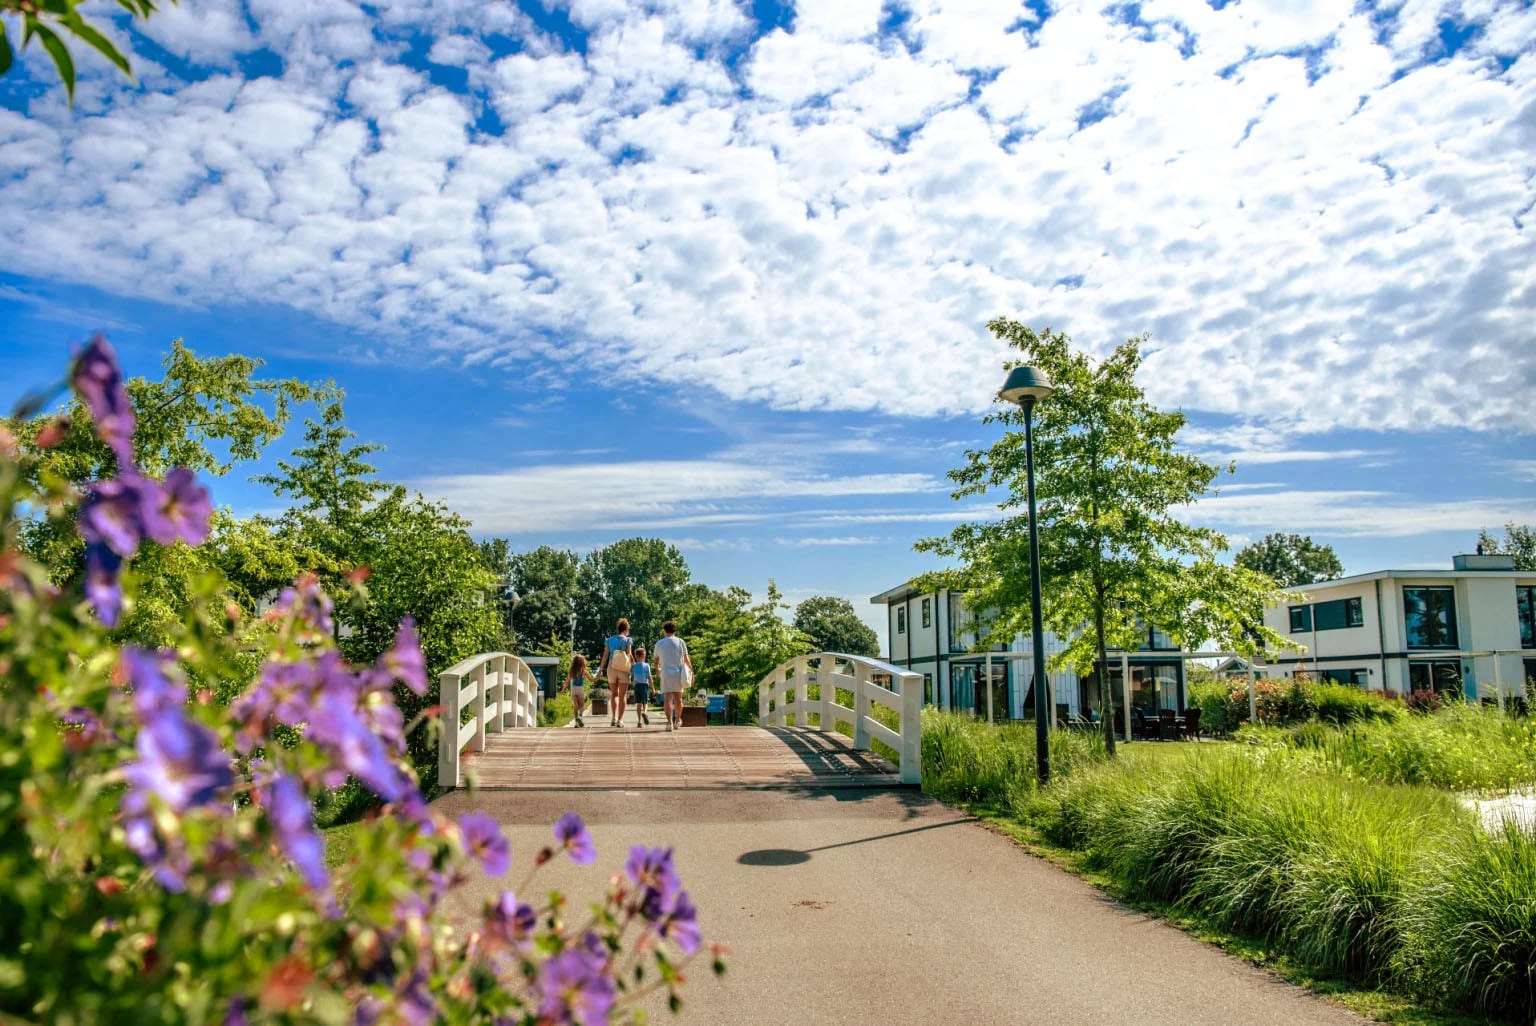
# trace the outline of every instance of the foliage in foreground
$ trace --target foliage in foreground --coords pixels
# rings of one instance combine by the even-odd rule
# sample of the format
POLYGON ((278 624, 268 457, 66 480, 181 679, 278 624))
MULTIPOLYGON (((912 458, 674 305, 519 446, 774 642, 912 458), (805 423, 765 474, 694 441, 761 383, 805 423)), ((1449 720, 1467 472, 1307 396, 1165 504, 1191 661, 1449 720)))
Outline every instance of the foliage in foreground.
MULTIPOLYGON (((1030 733, 929 710, 924 721, 924 789, 939 797, 966 801, 1034 827, 1053 843, 1077 851, 1122 894, 1173 903, 1224 929, 1259 937, 1303 967, 1403 992, 1427 1003, 1530 1022, 1536 1007, 1536 839, 1512 825, 1491 835, 1445 790, 1346 777, 1310 751, 1291 745, 1137 745, 1118 760, 1104 760, 1068 731, 1052 735, 1053 784, 1040 793, 1033 786, 1033 739, 1030 733)), ((1475 722, 1454 713, 1435 717, 1406 717, 1392 729, 1415 729, 1434 719, 1449 733, 1475 722)))
POLYGON ((97 433, 116 455, 116 472, 78 491, 64 479, 37 480, 10 434, 0 432, 0 880, 0 1019, 30 1023, 473 1023, 594 1023, 633 1018, 634 1003, 650 991, 666 991, 676 1007, 682 968, 702 950, 696 911, 674 872, 670 850, 635 847, 598 902, 573 915, 565 897, 534 897, 532 872, 564 851, 578 865, 593 863, 596 852, 579 816, 564 816, 516 889, 501 892, 459 931, 449 923, 444 900, 479 871, 505 877, 513 856, 495 821, 474 812, 452 821, 427 807, 405 753, 409 726, 393 698, 396 686, 425 693, 425 657, 408 620, 376 662, 350 666, 335 649, 333 604, 311 576, 288 588, 259 627, 263 640, 256 680, 225 709, 211 693, 236 655, 229 627, 242 613, 211 588, 190 596, 185 618, 164 647, 118 642, 108 633, 134 598, 132 560, 140 545, 199 546, 208 534, 209 495, 184 467, 150 477, 133 460, 134 415, 110 348, 99 337, 77 360, 71 377, 97 433), (385 802, 380 814, 351 829, 352 855, 329 865, 314 820, 314 800, 352 779, 385 802), (22 518, 32 511, 77 530, 86 544, 81 572, 60 586, 18 547, 22 518))

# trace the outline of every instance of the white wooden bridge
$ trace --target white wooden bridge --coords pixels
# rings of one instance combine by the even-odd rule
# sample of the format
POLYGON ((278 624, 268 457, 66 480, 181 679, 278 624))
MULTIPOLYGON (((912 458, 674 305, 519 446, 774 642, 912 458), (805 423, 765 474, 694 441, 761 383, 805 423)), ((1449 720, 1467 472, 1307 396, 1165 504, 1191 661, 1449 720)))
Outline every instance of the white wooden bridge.
POLYGON ((912 787, 920 782, 921 675, 875 659, 834 653, 807 654, 782 663, 759 683, 758 725, 691 727, 668 733, 660 726, 610 728, 596 715, 584 729, 541 729, 537 720, 538 679, 522 658, 499 651, 464 660, 439 676, 442 723, 446 725, 440 736, 439 785, 446 788, 609 789, 758 787, 912 787))

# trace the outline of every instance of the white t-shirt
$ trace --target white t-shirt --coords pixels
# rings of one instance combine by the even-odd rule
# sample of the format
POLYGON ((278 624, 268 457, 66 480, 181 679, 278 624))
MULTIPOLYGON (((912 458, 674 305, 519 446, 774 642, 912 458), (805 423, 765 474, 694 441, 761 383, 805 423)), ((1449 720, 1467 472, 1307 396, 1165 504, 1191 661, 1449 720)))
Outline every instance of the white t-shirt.
POLYGON ((673 635, 663 637, 655 643, 654 652, 658 665, 663 676, 681 676, 684 668, 684 659, 687 654, 687 647, 683 639, 673 635))

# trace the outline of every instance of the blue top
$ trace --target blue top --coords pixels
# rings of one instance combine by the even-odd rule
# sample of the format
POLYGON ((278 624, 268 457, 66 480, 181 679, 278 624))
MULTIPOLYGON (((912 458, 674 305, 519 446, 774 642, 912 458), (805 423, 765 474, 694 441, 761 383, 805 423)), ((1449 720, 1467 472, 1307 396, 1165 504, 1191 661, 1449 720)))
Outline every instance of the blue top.
POLYGON ((651 673, 651 669, 648 663, 636 662, 631 668, 632 683, 637 684, 649 684, 651 673))
POLYGON ((632 639, 622 635, 615 635, 607 638, 605 643, 611 659, 612 653, 622 650, 627 650, 631 647, 632 639))

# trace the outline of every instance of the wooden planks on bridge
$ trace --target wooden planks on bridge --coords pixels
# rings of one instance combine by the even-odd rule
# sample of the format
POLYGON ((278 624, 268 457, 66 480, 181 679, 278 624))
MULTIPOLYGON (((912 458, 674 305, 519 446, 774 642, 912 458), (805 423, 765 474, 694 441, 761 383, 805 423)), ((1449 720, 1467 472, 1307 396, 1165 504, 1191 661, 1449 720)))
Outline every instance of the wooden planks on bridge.
POLYGON ((485 788, 625 790, 654 788, 855 787, 900 787, 896 767, 873 753, 856 751, 847 737, 804 728, 692 727, 669 733, 662 726, 613 728, 590 722, 585 728, 518 729, 488 735, 484 753, 464 753, 459 782, 485 788))

